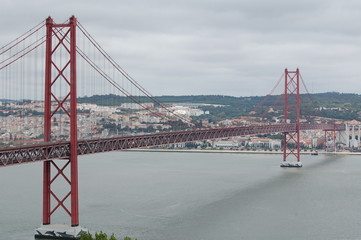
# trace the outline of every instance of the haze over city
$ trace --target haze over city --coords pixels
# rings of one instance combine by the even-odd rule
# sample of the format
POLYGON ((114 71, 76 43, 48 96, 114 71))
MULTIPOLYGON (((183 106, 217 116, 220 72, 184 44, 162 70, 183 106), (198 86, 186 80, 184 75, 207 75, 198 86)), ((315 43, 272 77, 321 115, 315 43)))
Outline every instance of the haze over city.
POLYGON ((361 11, 361 2, 356 0, 344 1, 331 0, 279 1, 260 1, 228 0, 208 1, 200 0, 164 1, 160 0, 152 1, 27 1, 3 1, 0 11, 3 20, 0 24, 3 33, 0 38, 4 44, 51 15, 57 23, 66 21, 71 15, 75 15, 111 56, 132 76, 154 95, 220 94, 224 95, 241 96, 264 95, 268 94, 286 67, 290 69, 300 68, 303 77, 311 92, 337 91, 361 94, 360 77, 361 49, 360 22, 358 17, 361 11))

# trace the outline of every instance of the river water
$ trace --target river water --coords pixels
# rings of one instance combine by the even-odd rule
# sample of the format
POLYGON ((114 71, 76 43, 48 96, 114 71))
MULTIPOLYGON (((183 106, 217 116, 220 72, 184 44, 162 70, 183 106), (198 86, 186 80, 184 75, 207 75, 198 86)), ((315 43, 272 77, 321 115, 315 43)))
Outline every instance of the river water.
MULTIPOLYGON (((279 167, 281 155, 275 154, 188 153, 165 152, 134 152, 126 151, 79 157, 80 221, 82 226, 86 227, 93 232, 102 230, 108 233, 114 233, 120 238, 126 235, 143 240, 200 240, 279 239, 337 239, 342 240, 361 239, 361 156, 337 155, 302 156, 304 167, 300 169, 284 169, 279 167)), ((35 163, 10 167, 0 168, 0 239, 33 240, 34 229, 41 224, 42 186, 42 163, 35 163)), ((54 216, 53 223, 69 223, 64 213, 60 212, 54 216)), ((59 182, 59 192, 63 191, 65 183, 59 182)))

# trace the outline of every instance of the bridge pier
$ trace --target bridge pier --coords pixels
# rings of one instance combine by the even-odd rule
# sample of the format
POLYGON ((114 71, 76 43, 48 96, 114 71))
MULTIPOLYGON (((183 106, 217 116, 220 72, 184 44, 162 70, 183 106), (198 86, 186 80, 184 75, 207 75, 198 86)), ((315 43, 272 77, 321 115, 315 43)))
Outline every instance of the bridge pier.
POLYGON ((324 151, 327 152, 336 152, 337 150, 337 139, 335 123, 334 124, 333 123, 334 127, 333 129, 326 129, 324 130, 325 134, 324 143, 324 151))
POLYGON ((349 125, 347 124, 345 124, 345 130, 343 131, 338 131, 336 135, 336 142, 339 144, 341 144, 345 146, 345 147, 349 147, 350 143, 349 136, 349 125))
POLYGON ((360 147, 361 133, 361 126, 359 125, 345 124, 345 130, 343 131, 339 131, 337 135, 336 136, 336 142, 343 145, 347 148, 358 148, 360 147), (357 138, 356 140, 356 136, 357 134, 357 138))
POLYGON ((360 125, 352 125, 351 139, 350 143, 350 147, 353 148, 357 148, 359 147, 360 135, 360 125), (358 134, 358 136, 356 140, 356 135, 355 128, 357 128, 358 134))
POLYGON ((67 226, 69 225, 55 224, 53 224, 49 225, 43 225, 35 230, 35 239, 47 239, 66 240, 70 240, 79 239, 81 235, 81 234, 86 233, 89 231, 88 230, 79 226, 73 227, 67 226))
POLYGON ((293 162, 283 161, 280 165, 280 167, 287 168, 299 168, 303 166, 301 162, 302 161, 293 162))

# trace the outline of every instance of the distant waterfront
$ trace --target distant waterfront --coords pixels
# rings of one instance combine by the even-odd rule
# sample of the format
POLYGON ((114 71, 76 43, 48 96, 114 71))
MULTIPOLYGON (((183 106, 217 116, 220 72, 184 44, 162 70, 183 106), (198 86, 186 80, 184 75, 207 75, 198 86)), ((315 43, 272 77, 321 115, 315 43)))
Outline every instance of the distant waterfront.
MULTIPOLYGON (((282 150, 277 151, 273 150, 274 151, 258 150, 227 150, 211 149, 213 150, 205 149, 149 149, 143 148, 145 149, 133 149, 125 150, 125 151, 146 152, 179 152, 200 153, 222 153, 233 154, 231 153, 238 154, 283 154, 282 150)), ((333 155, 331 154, 346 155, 361 155, 361 152, 351 152, 347 151, 337 152, 333 152, 317 151, 318 154, 326 154, 333 155)), ((308 150, 309 151, 301 151, 301 153, 299 154, 306 155, 311 155, 312 151, 308 150)))

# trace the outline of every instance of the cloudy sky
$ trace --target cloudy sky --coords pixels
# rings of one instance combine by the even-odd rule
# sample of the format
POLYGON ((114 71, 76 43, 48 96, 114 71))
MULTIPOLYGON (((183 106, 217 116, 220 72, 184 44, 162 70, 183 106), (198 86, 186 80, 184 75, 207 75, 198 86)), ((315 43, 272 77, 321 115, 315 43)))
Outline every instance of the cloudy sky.
POLYGON ((299 68, 310 92, 318 92, 335 91, 361 94, 361 0, 305 0, 301 1, 287 0, 129 0, 79 0, 75 1, 17 0, 2 0, 0 11, 0 39, 3 44, 34 26, 50 15, 59 23, 63 22, 72 15, 76 16, 81 23, 114 59, 132 76, 154 95, 219 94, 237 96, 264 95, 269 93, 286 67, 291 70, 299 68))

